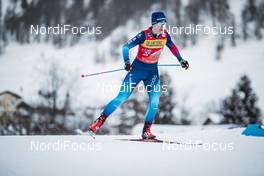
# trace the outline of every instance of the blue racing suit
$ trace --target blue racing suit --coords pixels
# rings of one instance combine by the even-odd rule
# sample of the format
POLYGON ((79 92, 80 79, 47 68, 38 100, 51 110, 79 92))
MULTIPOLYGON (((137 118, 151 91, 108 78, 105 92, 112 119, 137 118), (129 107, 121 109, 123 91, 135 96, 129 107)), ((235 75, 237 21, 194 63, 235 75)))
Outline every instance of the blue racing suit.
POLYGON ((119 92, 117 96, 111 101, 107 104, 102 113, 107 116, 114 112, 119 105, 126 101, 136 87, 141 80, 144 84, 149 96, 149 100, 148 107, 147 111, 145 115, 145 121, 152 124, 158 110, 159 99, 161 94, 161 90, 160 81, 157 63, 158 63, 159 55, 165 44, 170 49, 180 62, 182 59, 179 52, 177 48, 172 41, 170 36, 166 31, 164 36, 157 36, 152 32, 151 28, 148 29, 141 32, 136 36, 130 40, 124 45, 122 51, 125 64, 126 63, 130 63, 129 58, 129 49, 139 45, 138 53, 132 64, 132 71, 128 72, 123 82, 119 92))

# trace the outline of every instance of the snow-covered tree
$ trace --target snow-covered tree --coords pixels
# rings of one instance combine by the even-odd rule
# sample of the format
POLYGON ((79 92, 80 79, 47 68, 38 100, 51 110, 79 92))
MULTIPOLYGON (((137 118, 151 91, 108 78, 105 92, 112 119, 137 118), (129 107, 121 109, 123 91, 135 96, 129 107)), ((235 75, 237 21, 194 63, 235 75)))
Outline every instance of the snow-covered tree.
POLYGON ((262 39, 262 31, 264 27, 264 6, 264 2, 263 1, 249 0, 248 0, 245 5, 242 11, 241 15, 242 19, 243 39, 246 40, 251 37, 255 36, 258 39, 262 39))
POLYGON ((249 78, 245 75, 240 78, 240 80, 237 85, 232 91, 232 92, 231 96, 224 99, 222 106, 221 113, 223 114, 224 118, 223 122, 221 123, 232 123, 244 125, 251 123, 256 123, 260 122, 261 111, 257 104, 258 99, 251 86, 251 82, 249 78))

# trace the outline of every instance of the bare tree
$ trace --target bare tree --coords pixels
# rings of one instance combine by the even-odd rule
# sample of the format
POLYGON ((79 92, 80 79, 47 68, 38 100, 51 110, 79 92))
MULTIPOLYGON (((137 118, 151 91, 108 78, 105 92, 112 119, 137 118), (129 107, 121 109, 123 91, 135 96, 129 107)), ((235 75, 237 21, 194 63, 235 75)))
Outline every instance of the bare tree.
POLYGON ((43 85, 38 92, 39 96, 42 98, 41 103, 35 108, 35 112, 39 117, 35 124, 42 124, 37 126, 43 129, 39 130, 43 132, 40 133, 63 133, 68 132, 64 125, 65 121, 65 116, 70 113, 73 114, 71 110, 70 103, 70 91, 68 87, 67 89, 66 79, 64 75, 64 71, 56 62, 52 62, 46 71, 42 72, 44 81, 43 85))
POLYGON ((49 108, 50 107, 52 110, 52 114, 54 115, 57 109, 58 99, 58 95, 63 85, 64 79, 57 64, 53 62, 48 70, 45 80, 46 78, 45 84, 41 90, 39 90, 39 94, 46 102, 49 108))

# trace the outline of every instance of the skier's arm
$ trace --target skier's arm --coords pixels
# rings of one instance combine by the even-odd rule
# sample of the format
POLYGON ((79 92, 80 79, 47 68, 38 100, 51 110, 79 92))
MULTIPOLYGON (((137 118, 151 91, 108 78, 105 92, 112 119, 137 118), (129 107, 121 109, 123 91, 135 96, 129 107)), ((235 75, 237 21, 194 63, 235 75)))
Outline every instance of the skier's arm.
POLYGON ((189 64, 188 61, 184 60, 181 56, 179 51, 174 43, 172 42, 171 37, 167 32, 167 40, 166 45, 177 58, 180 63, 182 67, 183 68, 187 69, 189 68, 189 64))
POLYGON ((126 64, 130 64, 129 55, 129 50, 139 44, 142 44, 145 40, 145 35, 143 31, 139 33, 135 36, 135 37, 129 40, 122 48, 122 52, 124 61, 126 64))
POLYGON ((177 57, 178 60, 181 64, 182 59, 183 60, 178 49, 174 43, 173 42, 170 35, 167 33, 167 40, 166 45, 170 50, 173 54, 173 55, 177 57))

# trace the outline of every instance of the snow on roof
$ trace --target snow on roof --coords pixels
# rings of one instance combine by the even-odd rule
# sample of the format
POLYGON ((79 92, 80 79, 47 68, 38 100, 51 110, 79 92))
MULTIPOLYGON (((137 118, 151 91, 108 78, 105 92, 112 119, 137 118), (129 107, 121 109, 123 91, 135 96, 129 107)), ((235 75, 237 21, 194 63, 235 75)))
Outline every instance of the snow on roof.
POLYGON ((8 91, 2 91, 4 92, 0 92, 0 97, 2 95, 9 94, 19 99, 21 99, 21 95, 20 97, 18 94, 8 91))

